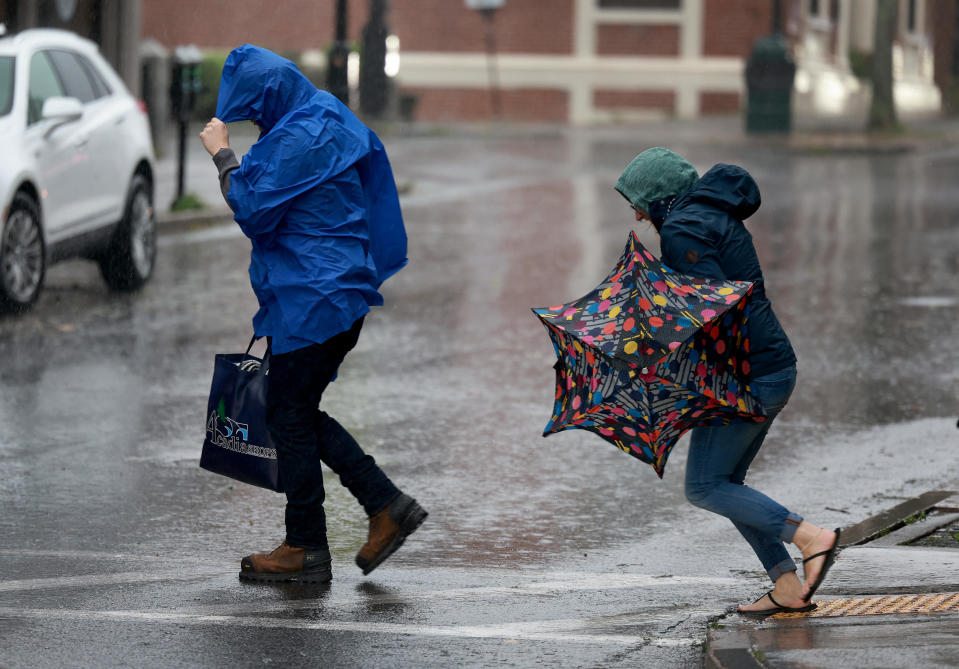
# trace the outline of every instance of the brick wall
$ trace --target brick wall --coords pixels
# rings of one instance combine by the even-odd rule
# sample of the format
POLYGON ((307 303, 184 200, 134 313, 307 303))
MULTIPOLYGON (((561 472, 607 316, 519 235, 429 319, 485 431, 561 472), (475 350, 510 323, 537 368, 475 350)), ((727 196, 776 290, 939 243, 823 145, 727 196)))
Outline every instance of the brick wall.
POLYGON ((927 21, 926 31, 933 35, 934 53, 934 74, 935 82, 945 93, 956 79, 952 70, 955 29, 957 25, 957 2, 928 2, 926 7, 927 21))
MULTIPOLYGON (((247 42, 282 52, 327 48, 334 37, 335 2, 331 0, 285 0, 272 6, 259 0, 142 0, 142 37, 155 39, 168 47, 185 44, 195 44, 202 48, 231 48, 247 42)), ((367 19, 367 3, 354 0, 348 4, 348 39, 359 39, 363 27, 367 19)))
POLYGON ((699 96, 699 110, 702 115, 728 114, 737 113, 741 110, 743 102, 739 93, 718 91, 702 91, 699 96))
MULTIPOLYGON (((400 38, 402 50, 423 51, 482 52, 486 50, 486 21, 480 13, 467 8, 462 0, 392 0, 389 21, 391 28, 400 38)), ((497 50, 504 53, 567 54, 573 51, 573 0, 510 0, 492 16, 497 50)))
MULTIPOLYGON (((151 37, 168 46, 193 43, 203 48, 230 48, 248 41, 285 54, 306 49, 327 49, 334 35, 334 0, 286 0, 275 9, 259 0, 143 0, 143 37, 151 37)), ((463 0, 389 0, 388 27, 401 38, 401 52, 484 53, 487 23, 479 12, 467 9, 463 0)), ((576 0, 511 0, 493 15, 497 51, 506 54, 566 55, 572 53, 576 0)), ((771 11, 769 0, 704 0, 703 49, 707 56, 747 56, 755 39, 770 31, 771 11)), ((606 23, 596 26, 597 51, 599 56, 633 56, 674 57, 680 53, 680 27, 671 24, 639 25, 606 23)), ((404 91, 418 96, 417 120, 484 119, 493 115, 488 89, 458 88, 410 88, 404 91)), ((502 90, 503 117, 517 120, 568 121, 570 102, 566 91, 547 89, 502 90)), ((592 103, 599 109, 650 109, 676 112, 676 93, 669 90, 646 90, 638 81, 636 90, 595 90, 592 103)), ((706 91, 700 95, 699 102, 702 113, 724 113, 738 110, 740 102, 738 94, 706 91)), ((367 20, 368 0, 349 0, 348 39, 357 41, 367 20)), ((784 7, 791 7, 799 0, 785 0, 784 7)), ((789 16, 784 9, 784 23, 789 16)))
MULTIPOLYGON (((485 120, 493 116, 492 98, 489 89, 455 88, 430 88, 404 87, 402 93, 416 96, 415 118, 420 121, 485 120)), ((565 91, 550 89, 522 89, 516 90, 504 89, 499 92, 503 118, 516 121, 536 121, 565 122, 568 118, 568 96, 565 91)))
MULTIPOLYGON (((295 51, 327 47, 334 37, 334 4, 333 0, 285 0, 274 10, 261 0, 202 1, 196 0, 143 0, 143 36, 154 38, 168 47, 192 43, 204 48, 232 47, 247 41, 279 51, 295 51)), ((394 0, 388 4, 387 26, 400 37, 402 50, 411 51, 483 52, 486 48, 487 25, 481 14, 467 8, 462 0, 394 0)), ((563 54, 572 52, 574 0, 512 0, 495 12, 493 22, 497 51, 507 53, 563 54)), ((368 17, 368 0, 352 0, 348 4, 348 39, 359 40, 368 17)))
POLYGON ((593 95, 593 103, 596 108, 609 110, 618 109, 643 109, 662 110, 674 113, 676 93, 671 90, 616 90, 596 89, 593 95))
MULTIPOLYGON (((706 0, 704 6, 703 41, 703 52, 705 56, 725 56, 748 57, 755 40, 770 33, 772 21, 771 4, 768 0, 706 0)), ((783 24, 787 18, 784 8, 783 24)))
POLYGON ((600 24, 597 28, 597 51, 599 55, 610 56, 648 56, 667 57, 679 55, 679 27, 672 25, 638 25, 600 24))

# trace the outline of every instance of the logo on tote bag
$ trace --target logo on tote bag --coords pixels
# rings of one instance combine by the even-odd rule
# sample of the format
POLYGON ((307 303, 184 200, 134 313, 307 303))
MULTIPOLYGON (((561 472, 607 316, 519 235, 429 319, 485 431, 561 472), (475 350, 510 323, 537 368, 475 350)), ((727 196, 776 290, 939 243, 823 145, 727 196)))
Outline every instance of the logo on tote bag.
POLYGON ((215 411, 211 412, 207 424, 208 439, 215 445, 239 453, 270 459, 276 459, 276 448, 268 448, 249 443, 249 435, 248 424, 239 422, 231 417, 225 415, 225 401, 221 398, 215 411))

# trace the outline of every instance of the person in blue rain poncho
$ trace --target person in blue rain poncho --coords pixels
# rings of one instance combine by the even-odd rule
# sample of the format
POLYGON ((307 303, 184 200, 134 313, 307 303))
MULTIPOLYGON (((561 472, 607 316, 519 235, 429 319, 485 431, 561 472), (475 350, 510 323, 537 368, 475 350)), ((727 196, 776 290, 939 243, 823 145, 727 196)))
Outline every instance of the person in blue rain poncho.
POLYGON ((320 461, 330 466, 370 516, 368 539, 355 558, 359 567, 368 574, 401 545, 428 515, 414 499, 400 491, 339 423, 318 408, 322 395, 347 353, 354 347, 370 307, 384 304, 379 285, 407 264, 405 230, 390 164, 381 141, 343 104, 327 92, 316 89, 292 62, 258 46, 243 45, 230 52, 222 71, 216 114, 200 135, 218 170, 222 191, 238 224, 251 243, 250 280, 260 306, 253 320, 255 335, 267 337, 271 350, 266 422, 277 449, 278 468, 287 494, 285 541, 270 553, 251 554, 241 560, 240 578, 245 580, 325 582, 332 577, 323 504, 325 498, 320 461), (260 137, 239 163, 230 145, 226 122, 252 120, 260 130, 260 137))

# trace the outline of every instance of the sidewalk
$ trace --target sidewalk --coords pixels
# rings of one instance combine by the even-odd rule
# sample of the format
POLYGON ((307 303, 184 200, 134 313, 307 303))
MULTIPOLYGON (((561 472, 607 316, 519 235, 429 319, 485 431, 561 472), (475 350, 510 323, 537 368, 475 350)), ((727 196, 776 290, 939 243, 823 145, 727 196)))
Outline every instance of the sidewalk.
POLYGON ((819 605, 815 611, 803 614, 779 614, 758 622, 731 612, 709 627, 706 645, 706 667, 720 669, 814 667, 818 669, 858 667, 936 667, 959 666, 959 537, 959 499, 959 480, 945 490, 931 491, 842 531, 841 553, 816 598, 819 605))

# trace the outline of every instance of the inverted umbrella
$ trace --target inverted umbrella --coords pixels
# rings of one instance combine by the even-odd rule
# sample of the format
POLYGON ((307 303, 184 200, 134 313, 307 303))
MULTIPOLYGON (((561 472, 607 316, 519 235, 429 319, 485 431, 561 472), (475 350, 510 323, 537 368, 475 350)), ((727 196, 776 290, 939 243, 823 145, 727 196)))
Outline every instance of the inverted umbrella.
POLYGON ((572 303, 533 310, 549 332, 557 355, 555 406, 543 436, 573 428, 591 430, 632 456, 650 464, 661 478, 670 452, 681 435, 695 426, 726 424, 735 421, 765 421, 764 408, 749 391, 749 344, 747 326, 752 282, 700 278, 679 274, 661 263, 630 233, 626 248, 616 267, 596 289, 572 303))

